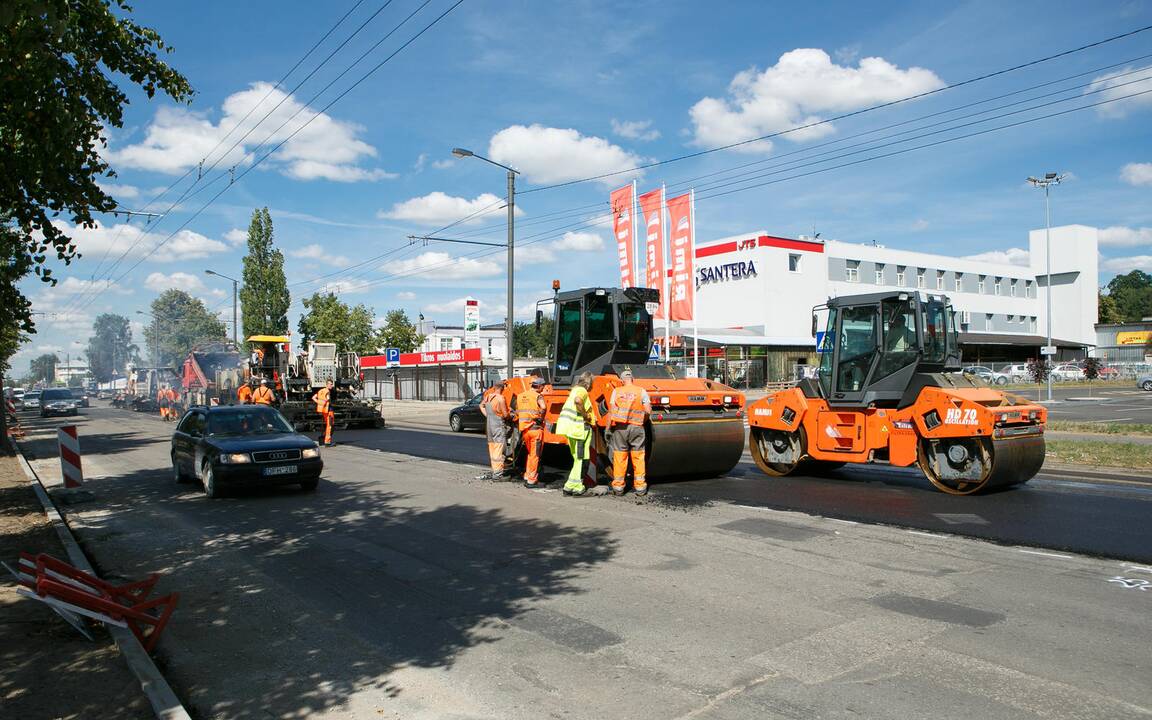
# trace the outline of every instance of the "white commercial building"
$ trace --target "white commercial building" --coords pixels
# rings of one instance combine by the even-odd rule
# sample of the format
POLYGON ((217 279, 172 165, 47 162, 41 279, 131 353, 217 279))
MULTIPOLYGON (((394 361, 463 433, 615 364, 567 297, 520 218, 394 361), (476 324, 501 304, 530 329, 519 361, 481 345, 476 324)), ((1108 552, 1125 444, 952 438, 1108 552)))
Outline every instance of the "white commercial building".
POLYGON ((467 347, 479 347, 482 352, 482 361, 486 364, 495 364, 506 362, 506 329, 504 324, 481 325, 478 342, 465 343, 465 328, 461 325, 440 325, 433 321, 422 321, 417 324, 418 332, 425 335, 424 343, 416 350, 420 352, 434 352, 456 350, 461 350, 467 347))
POLYGON ((55 373, 54 378, 55 382, 68 385, 73 384, 73 379, 83 380, 87 378, 89 374, 89 366, 85 363, 70 361, 72 362, 58 363, 55 366, 55 373))
MULTIPOLYGON (((831 240, 781 238, 760 231, 699 243, 696 253, 697 326, 709 376, 750 385, 792 377, 796 366, 816 362, 810 310, 830 297, 904 289, 947 295, 955 306, 966 362, 1018 361, 1037 356, 1047 337, 1047 256, 1044 229, 1029 234, 1029 266, 979 260, 831 240)), ((1082 355, 1085 347, 1094 345, 1097 314, 1098 230, 1076 224, 1051 230, 1052 335, 1060 357, 1082 355)), ((691 323, 680 323, 678 334, 687 348, 693 344, 691 323)))

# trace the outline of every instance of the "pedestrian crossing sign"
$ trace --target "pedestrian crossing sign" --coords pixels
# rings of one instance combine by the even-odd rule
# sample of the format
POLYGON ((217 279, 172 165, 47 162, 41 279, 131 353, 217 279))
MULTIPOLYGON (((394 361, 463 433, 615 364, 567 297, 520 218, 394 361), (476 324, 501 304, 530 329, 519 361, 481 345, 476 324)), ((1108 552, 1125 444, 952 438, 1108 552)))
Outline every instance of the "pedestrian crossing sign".
POLYGON ((648 361, 658 361, 660 358, 661 352, 659 343, 653 343, 649 354, 648 361))

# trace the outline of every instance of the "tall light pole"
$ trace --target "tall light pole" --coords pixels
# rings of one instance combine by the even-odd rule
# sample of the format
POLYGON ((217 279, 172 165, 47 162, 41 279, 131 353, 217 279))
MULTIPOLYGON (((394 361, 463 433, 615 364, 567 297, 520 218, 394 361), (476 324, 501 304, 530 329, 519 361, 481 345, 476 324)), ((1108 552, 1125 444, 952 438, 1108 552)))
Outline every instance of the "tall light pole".
MULTIPOLYGON (((1047 306, 1046 310, 1047 320, 1047 347, 1052 348, 1053 339, 1052 334, 1052 294, 1050 216, 1050 205, 1049 192, 1050 186, 1060 184, 1064 176, 1054 172, 1049 172, 1042 178, 1029 177, 1027 181, 1035 187, 1043 187, 1045 194, 1046 236, 1045 248, 1046 252, 1046 298, 1047 306)), ((1047 401, 1052 402, 1052 384, 1050 355, 1045 355, 1045 363, 1048 368, 1047 379, 1047 401)))
POLYGON ((514 275, 514 214, 515 192, 515 176, 519 173, 510 167, 474 153, 464 148, 453 148, 452 154, 458 158, 474 157, 506 170, 507 174, 507 302, 506 327, 507 378, 511 379, 513 375, 514 301, 513 283, 514 275))
POLYGON ((220 277, 231 281, 233 285, 233 341, 235 346, 239 347, 238 340, 237 310, 238 290, 238 280, 206 268, 205 273, 209 275, 220 277))

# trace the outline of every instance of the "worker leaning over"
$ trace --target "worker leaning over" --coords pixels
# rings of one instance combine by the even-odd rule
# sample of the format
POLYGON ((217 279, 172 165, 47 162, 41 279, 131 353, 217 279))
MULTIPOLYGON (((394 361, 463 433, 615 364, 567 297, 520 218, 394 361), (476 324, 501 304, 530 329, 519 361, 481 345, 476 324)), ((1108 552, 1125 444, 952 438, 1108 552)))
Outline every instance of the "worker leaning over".
POLYGON ((509 415, 508 403, 504 397, 503 392, 507 384, 505 380, 500 380, 491 388, 486 391, 480 404, 480 410, 486 419, 486 430, 490 467, 490 472, 482 477, 486 479, 502 479, 506 477, 504 469, 505 461, 505 450, 509 428, 507 422, 509 415))
POLYGON ((578 376, 560 412, 556 427, 556 434, 566 436, 573 461, 573 465, 563 489, 564 496, 583 497, 591 494, 583 483, 590 456, 590 448, 592 441, 591 427, 595 422, 592 403, 589 396, 592 380, 592 373, 586 372, 578 376))
POLYGON ((157 401, 159 408, 159 413, 162 420, 167 421, 170 419, 170 403, 167 388, 161 385, 157 393, 157 401))
POLYGON ((332 437, 334 414, 331 408, 332 394, 334 384, 332 379, 328 379, 324 387, 319 390, 313 395, 312 399, 315 403, 317 412, 323 417, 325 425, 324 433, 318 442, 324 446, 333 446, 332 437))
POLYGON ((645 452, 646 437, 645 422, 651 411, 651 402, 646 390, 633 384, 633 375, 630 368, 626 367, 619 375, 623 385, 614 388, 609 401, 609 427, 612 431, 610 445, 613 452, 613 468, 612 491, 614 495, 623 495, 625 491, 625 478, 630 457, 632 463, 634 478, 633 488, 636 495, 647 495, 645 452))
POLYGON ((173 387, 169 386, 167 389, 167 396, 169 407, 169 420, 176 420, 180 418, 182 406, 181 397, 173 387))
POLYGON ((533 376, 527 389, 517 395, 517 408, 516 412, 518 425, 527 453, 526 467, 524 474, 524 488, 539 489, 539 466, 543 443, 543 426, 545 403, 541 391, 545 384, 543 378, 533 376))
POLYGON ((275 395, 270 387, 267 378, 260 381, 260 386, 253 392, 252 399, 252 403, 268 406, 273 405, 276 399, 275 395))
POLYGON ((246 382, 241 384, 237 391, 237 399, 240 404, 251 404, 252 402, 253 390, 250 383, 246 382))

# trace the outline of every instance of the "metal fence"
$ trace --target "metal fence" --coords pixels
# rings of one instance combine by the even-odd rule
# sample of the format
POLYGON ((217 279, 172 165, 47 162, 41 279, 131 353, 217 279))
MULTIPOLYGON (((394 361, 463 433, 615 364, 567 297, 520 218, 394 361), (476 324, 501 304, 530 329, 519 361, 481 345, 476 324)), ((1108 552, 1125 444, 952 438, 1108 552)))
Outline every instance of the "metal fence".
POLYGON ((465 401, 493 384, 500 376, 499 369, 482 365, 470 366, 457 366, 442 365, 438 366, 374 369, 365 369, 362 395, 366 398, 377 398, 397 400, 465 401))

